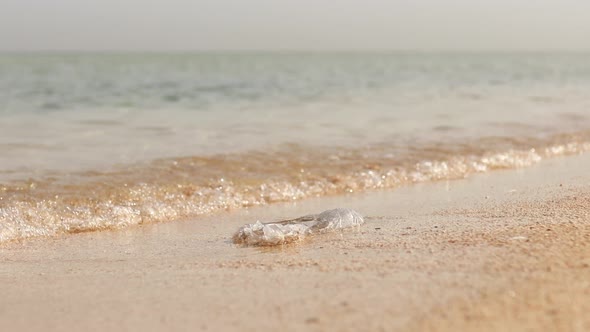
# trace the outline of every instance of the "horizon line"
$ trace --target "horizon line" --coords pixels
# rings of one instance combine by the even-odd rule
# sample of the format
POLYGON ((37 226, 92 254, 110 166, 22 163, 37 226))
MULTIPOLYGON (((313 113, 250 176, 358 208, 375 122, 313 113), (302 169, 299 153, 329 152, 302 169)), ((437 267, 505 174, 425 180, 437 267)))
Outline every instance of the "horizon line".
POLYGON ((133 50, 117 49, 48 49, 0 50, 0 55, 23 54, 98 54, 111 54, 115 55, 120 54, 341 54, 345 53, 358 54, 460 54, 488 54, 492 53, 505 54, 551 54, 555 53, 566 54, 581 54, 590 53, 590 48, 584 49, 548 48, 512 49, 507 48, 471 49, 467 48, 431 49, 422 48, 410 49, 344 49, 264 49, 176 49, 166 50, 144 49, 133 50))

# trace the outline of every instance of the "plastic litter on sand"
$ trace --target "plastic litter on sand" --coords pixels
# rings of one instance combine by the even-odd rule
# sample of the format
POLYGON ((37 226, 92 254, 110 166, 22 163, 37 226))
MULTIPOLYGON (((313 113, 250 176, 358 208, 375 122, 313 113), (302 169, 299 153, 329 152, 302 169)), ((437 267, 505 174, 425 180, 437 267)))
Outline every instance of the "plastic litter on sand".
POLYGON ((270 246, 288 243, 299 240, 310 235, 358 226, 364 223, 363 217, 357 212, 351 209, 343 208, 338 208, 325 211, 319 214, 303 216, 295 219, 266 223, 257 222, 252 224, 247 224, 243 226, 234 234, 233 239, 234 243, 256 246, 270 246))

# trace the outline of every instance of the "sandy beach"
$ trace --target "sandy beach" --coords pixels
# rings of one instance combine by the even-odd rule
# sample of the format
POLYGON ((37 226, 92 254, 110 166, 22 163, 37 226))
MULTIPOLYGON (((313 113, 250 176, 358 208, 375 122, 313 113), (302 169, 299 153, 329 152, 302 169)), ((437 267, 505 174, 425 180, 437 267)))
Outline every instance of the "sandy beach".
POLYGON ((8 1, 0 11, 0 109, 0 331, 105 331, 443 331, 590 331, 590 1, 418 1, 164 1, 8 1))
POLYGON ((225 212, 193 220, 139 226, 121 230, 85 233, 7 243, 0 246, 0 331, 135 330, 199 330, 222 331, 299 330, 322 331, 426 331, 539 330, 590 331, 590 205, 590 155, 572 157, 551 159, 528 169, 491 172, 456 181, 428 183, 391 190, 313 199, 293 203, 225 212), (367 223, 357 231, 320 235, 295 244, 267 248, 239 247, 229 242, 233 233, 240 225, 258 220, 267 221, 319 212, 334 207, 352 207, 367 217, 367 223))

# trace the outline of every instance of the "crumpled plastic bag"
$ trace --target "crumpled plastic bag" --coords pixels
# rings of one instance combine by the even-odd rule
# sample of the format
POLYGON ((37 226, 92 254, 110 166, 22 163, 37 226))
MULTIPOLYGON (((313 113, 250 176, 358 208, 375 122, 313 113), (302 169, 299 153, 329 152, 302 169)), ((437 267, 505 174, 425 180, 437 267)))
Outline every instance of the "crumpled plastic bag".
POLYGON ((234 234, 233 239, 234 243, 256 246, 270 246, 288 243, 299 240, 309 235, 358 226, 364 223, 363 217, 357 212, 351 209, 341 208, 328 210, 316 215, 309 215, 293 219, 261 224, 260 220, 253 224, 247 224, 243 226, 234 234))

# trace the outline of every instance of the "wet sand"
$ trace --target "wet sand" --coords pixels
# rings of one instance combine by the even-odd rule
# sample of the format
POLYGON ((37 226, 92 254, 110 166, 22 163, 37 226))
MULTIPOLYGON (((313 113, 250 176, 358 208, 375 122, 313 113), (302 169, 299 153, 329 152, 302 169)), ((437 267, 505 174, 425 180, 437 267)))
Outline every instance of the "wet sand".
POLYGON ((323 198, 217 214, 194 220, 139 226, 123 230, 79 234, 0 245, 0 330, 60 330, 230 330, 249 331, 272 330, 406 331, 505 330, 536 330, 587 331, 590 327, 590 249, 590 155, 553 159, 524 170, 494 172, 456 181, 421 184, 396 190, 323 198), (233 232, 244 223, 294 217, 339 206, 353 208, 367 217, 368 222, 358 231, 321 235, 296 244, 273 248, 238 247, 229 242, 233 232))

